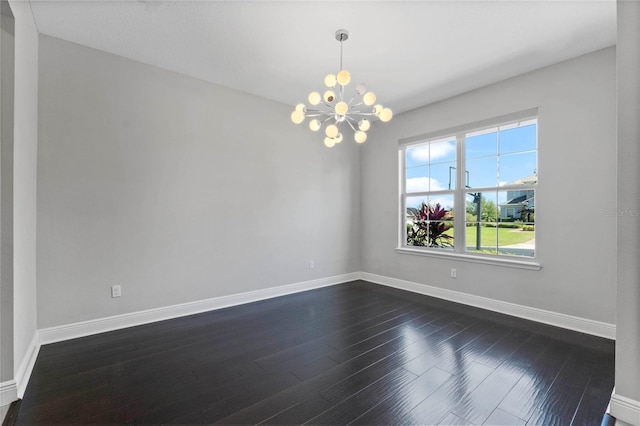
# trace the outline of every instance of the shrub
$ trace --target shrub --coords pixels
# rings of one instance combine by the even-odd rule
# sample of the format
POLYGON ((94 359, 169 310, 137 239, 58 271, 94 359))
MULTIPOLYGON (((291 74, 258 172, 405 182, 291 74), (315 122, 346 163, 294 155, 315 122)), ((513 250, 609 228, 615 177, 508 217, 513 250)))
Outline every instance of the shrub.
POLYGON ((450 211, 443 209, 438 203, 434 206, 429 206, 423 202, 419 208, 407 208, 407 214, 412 220, 414 224, 407 224, 407 244, 415 246, 440 247, 453 247, 453 236, 444 233, 453 227, 443 222, 453 219, 450 211))
POLYGON ((520 227, 522 225, 515 223, 504 223, 502 222, 497 225, 501 228, 506 228, 515 229, 520 227))

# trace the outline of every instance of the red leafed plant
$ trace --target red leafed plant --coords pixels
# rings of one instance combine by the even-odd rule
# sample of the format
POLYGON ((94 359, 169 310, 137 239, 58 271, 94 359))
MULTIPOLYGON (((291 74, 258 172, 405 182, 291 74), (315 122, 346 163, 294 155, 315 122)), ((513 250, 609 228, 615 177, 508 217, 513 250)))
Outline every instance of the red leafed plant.
POLYGON ((447 225, 444 221, 452 220, 452 212, 441 207, 438 202, 435 206, 431 206, 423 202, 419 208, 407 207, 407 213, 412 223, 407 223, 407 244, 415 246, 440 247, 453 247, 453 236, 444 233, 452 227, 447 225))

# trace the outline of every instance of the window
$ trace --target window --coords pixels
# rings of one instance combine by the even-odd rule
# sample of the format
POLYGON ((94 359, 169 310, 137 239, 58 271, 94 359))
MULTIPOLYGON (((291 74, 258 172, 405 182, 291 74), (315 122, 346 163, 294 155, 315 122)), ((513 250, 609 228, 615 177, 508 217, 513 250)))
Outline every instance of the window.
POLYGON ((523 258, 535 258, 535 197, 538 178, 537 165, 537 111, 531 110, 496 119, 406 140, 400 142, 400 168, 401 214, 400 247, 432 253, 464 254, 480 257, 523 258))

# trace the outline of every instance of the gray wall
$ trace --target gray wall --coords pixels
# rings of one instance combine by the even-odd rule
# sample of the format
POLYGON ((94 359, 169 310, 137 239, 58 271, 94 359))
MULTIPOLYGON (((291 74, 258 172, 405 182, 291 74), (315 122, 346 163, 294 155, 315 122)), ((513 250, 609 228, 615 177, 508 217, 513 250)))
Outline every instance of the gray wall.
POLYGON ((545 68, 397 116, 386 126, 378 126, 362 152, 362 271, 453 290, 508 302, 615 324, 616 258, 616 219, 606 215, 604 211, 616 209, 616 137, 615 48, 604 50, 545 68), (533 271, 395 253, 398 240, 398 140, 418 135, 527 109, 539 107, 539 182, 536 197, 537 258, 543 270, 533 271), (448 278, 451 266, 457 268, 457 279, 448 278))
POLYGON ((290 122, 291 107, 214 85, 50 37, 41 35, 39 65, 38 226, 38 328, 42 328, 338 275, 360 270, 359 228, 352 225, 359 214, 359 146, 346 142, 330 150, 325 148, 321 136, 290 122), (110 285, 122 284, 122 298, 110 298, 110 285), (315 261, 315 269, 309 269, 309 260, 315 261))
MULTIPOLYGON (((38 105, 38 34, 31 8, 29 2, 9 0, 16 20, 15 86, 14 159, 14 248, 14 371, 22 375, 26 367, 25 358, 36 334, 36 210, 37 184, 38 105)), ((23 393, 26 383, 20 382, 18 391, 23 393)))
POLYGON ((640 169, 638 165, 640 161, 640 93, 640 2, 618 1, 618 134, 618 205, 618 239, 617 243, 618 257, 616 370, 616 394, 636 401, 635 415, 621 408, 618 404, 612 403, 612 413, 615 417, 640 426, 640 266, 639 262, 640 246, 640 169))
MULTIPOLYGON (((0 151, 0 307, 0 383, 13 379, 13 155, 14 133, 14 73, 15 33, 14 29, 15 21, 9 5, 5 0, 1 2, 0 42, 0 87, 1 138, 0 151)), ((5 402, 1 400, 0 405, 5 402)))
MULTIPOLYGON (((12 341, 7 347, 13 351, 8 357, 13 366, 11 377, 18 382, 18 396, 22 395, 26 383, 23 379, 26 372, 29 351, 36 335, 36 212, 37 136, 38 118, 37 114, 38 70, 38 36, 31 8, 29 2, 8 0, 15 20, 14 68, 13 161, 13 192, 12 196, 13 236, 13 275, 11 284, 13 295, 12 305, 8 309, 12 318, 12 341)), ((3 341, 3 356, 7 352, 3 341)))

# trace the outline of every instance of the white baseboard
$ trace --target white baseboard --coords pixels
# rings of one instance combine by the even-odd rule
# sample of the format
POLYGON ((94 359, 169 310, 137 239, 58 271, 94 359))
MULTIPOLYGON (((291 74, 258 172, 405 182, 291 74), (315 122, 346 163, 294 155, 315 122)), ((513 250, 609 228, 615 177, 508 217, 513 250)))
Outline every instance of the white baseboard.
POLYGON ((0 382, 0 423, 4 423, 5 417, 9 409, 10 404, 16 400, 17 400, 17 386, 15 380, 0 382))
POLYGON ((630 425, 640 425, 640 402, 615 393, 611 396, 610 409, 611 410, 610 415, 616 418, 616 424, 621 424, 617 422, 620 420, 630 425))
POLYGON ((39 344, 45 344, 52 343, 120 329, 204 312, 238 305, 296 293, 355 280, 360 278, 360 272, 356 272, 335 276, 253 291, 175 305, 92 320, 47 328, 39 330, 39 344))
POLYGON ((361 279, 375 283, 451 301, 481 308, 542 323, 610 339, 615 339, 615 325, 559 313, 478 296, 441 288, 364 272, 361 272, 361 279))
POLYGON ((17 395, 20 399, 23 397, 30 377, 34 367, 41 346, 40 342, 39 333, 37 329, 27 349, 27 351, 18 368, 15 375, 15 380, 17 383, 17 395))
POLYGON ((9 405, 13 402, 18 399, 17 392, 17 385, 15 380, 9 380, 11 381, 0 382, 0 407, 4 407, 9 405))

